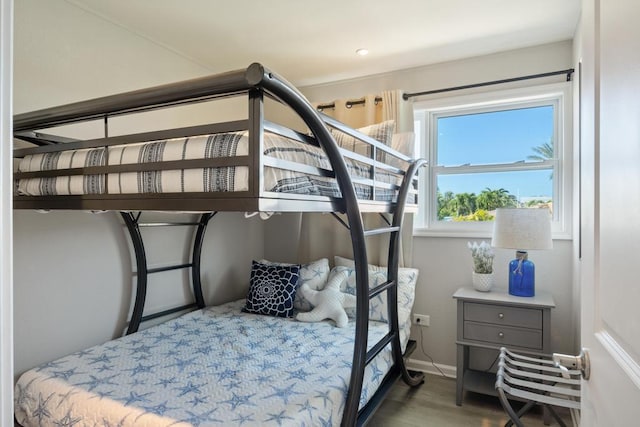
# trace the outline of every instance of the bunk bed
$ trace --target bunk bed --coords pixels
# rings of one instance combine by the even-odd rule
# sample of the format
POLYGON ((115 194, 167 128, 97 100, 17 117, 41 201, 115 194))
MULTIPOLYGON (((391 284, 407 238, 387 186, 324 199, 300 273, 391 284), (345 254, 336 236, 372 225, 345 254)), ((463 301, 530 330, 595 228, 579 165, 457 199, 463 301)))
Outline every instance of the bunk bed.
POLYGON ((17 115, 14 119, 14 137, 34 145, 14 150, 16 162, 14 209, 119 211, 130 234, 136 259, 138 289, 126 336, 46 364, 25 373, 16 385, 16 420, 26 426, 53 423, 111 425, 249 425, 262 422, 275 425, 365 425, 399 377, 412 387, 423 383, 423 374, 408 372, 402 353, 412 350, 407 343, 408 317, 398 315, 398 287, 404 279, 398 268, 399 239, 405 212, 416 212, 416 174, 425 161, 413 159, 314 110, 290 83, 256 62, 246 69, 17 115), (200 276, 202 243, 209 220, 219 211, 258 212, 330 212, 347 228, 352 240, 356 294, 355 320, 342 329, 325 322, 312 324, 243 312, 241 303, 233 302, 217 307, 205 307, 200 276), (155 272, 148 268, 141 231, 143 211, 200 211, 200 220, 187 224, 196 228, 190 263, 165 268, 190 268, 194 303, 144 316, 147 274, 155 272), (247 119, 131 134, 109 136, 108 123, 113 117, 234 96, 247 98, 247 119), (365 238, 389 234, 386 279, 371 286, 365 238), (104 120, 104 137, 80 140, 52 134, 47 129, 90 120, 104 120), (306 125, 308 132, 295 131, 265 119, 265 97, 289 107, 306 125), (386 322, 370 319, 370 300, 386 294, 386 322), (336 131, 367 145, 367 150, 350 151, 336 144, 336 131), (139 332, 141 322, 193 308, 192 312, 139 332), (385 222, 381 228, 365 230, 362 213, 377 212, 385 222), (50 405, 54 403, 64 411, 54 416, 50 405), (156 366, 156 376, 146 376, 156 366))

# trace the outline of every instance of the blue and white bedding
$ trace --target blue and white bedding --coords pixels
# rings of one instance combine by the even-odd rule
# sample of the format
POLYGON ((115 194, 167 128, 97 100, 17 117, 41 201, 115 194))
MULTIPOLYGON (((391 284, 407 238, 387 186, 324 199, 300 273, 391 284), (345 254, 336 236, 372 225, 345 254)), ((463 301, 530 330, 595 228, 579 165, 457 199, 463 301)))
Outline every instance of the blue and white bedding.
MULTIPOLYGON (((331 322, 304 323, 289 319, 242 313, 243 300, 203 309, 140 332, 108 342, 43 365, 23 374, 15 388, 15 413, 17 421, 24 426, 225 426, 326 426, 340 425, 350 377, 354 337, 354 322, 345 328, 337 328, 331 322)), ((390 350, 386 349, 366 368, 361 401, 361 407, 376 390, 392 363, 390 350)), ((369 343, 376 343, 388 330, 388 324, 372 321, 369 328, 369 343)))
MULTIPOLYGON (((188 192, 236 192, 249 190, 249 169, 245 166, 223 167, 117 173, 108 174, 108 189, 106 189, 104 175, 83 175, 20 179, 16 186, 17 194, 31 196, 97 194, 179 193, 188 192)), ((244 131, 114 146, 109 148, 108 165, 116 165, 240 156, 248 155, 248 132, 244 131)), ((264 167, 264 191, 337 197, 341 195, 335 179, 301 173, 284 169, 264 167)), ((31 155, 25 156, 18 165, 18 172, 30 172, 106 165, 104 148, 95 148, 31 155)), ((331 170, 330 162, 322 149, 265 131, 264 136, 264 155, 325 169, 331 170)), ((352 177, 371 178, 371 167, 346 159, 352 177)), ((377 170, 376 181, 398 184, 399 176, 377 170)), ((376 192, 376 200, 394 200, 396 191, 378 188, 376 192)), ((355 184, 359 199, 370 199, 373 193, 370 186, 355 184)))

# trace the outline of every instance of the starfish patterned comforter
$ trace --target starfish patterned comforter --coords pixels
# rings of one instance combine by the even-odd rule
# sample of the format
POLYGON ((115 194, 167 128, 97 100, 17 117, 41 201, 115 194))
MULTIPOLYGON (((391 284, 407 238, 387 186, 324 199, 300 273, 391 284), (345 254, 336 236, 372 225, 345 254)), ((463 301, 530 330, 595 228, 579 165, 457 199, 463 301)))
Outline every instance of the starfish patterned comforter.
MULTIPOLYGON (((248 190, 249 172, 246 166, 221 167, 163 170, 148 170, 108 174, 108 189, 105 187, 105 175, 78 175, 19 179, 16 184, 16 194, 30 196, 79 195, 86 194, 130 194, 204 192, 235 192, 248 190)), ((107 165, 121 165, 241 156, 248 155, 248 132, 243 131, 114 146, 109 148, 107 165)), ((335 179, 272 167, 264 167, 264 191, 335 197, 342 197, 335 179)), ((33 172, 105 165, 105 149, 95 148, 28 155, 19 162, 17 172, 33 172)), ((264 136, 264 155, 331 171, 330 161, 322 149, 265 131, 264 136)), ((347 159, 348 168, 352 177, 371 178, 371 168, 358 162, 347 159)), ((393 201, 397 191, 384 188, 377 188, 375 194, 376 200, 393 201)), ((399 176, 377 170, 375 179, 385 183, 398 183, 399 176)), ((358 198, 371 199, 373 192, 371 186, 355 183, 358 198)))
MULTIPOLYGON (((108 342, 43 365, 23 374, 15 386, 15 417, 22 426, 154 426, 331 426, 340 424, 349 382, 354 336, 353 321, 345 328, 338 328, 327 322, 309 324, 294 320, 242 313, 243 300, 199 310, 143 331, 108 342)), ((360 406, 366 403, 382 380, 391 363, 391 352, 384 350, 366 369, 360 406)), ((370 322, 369 342, 376 342, 389 330, 386 323, 370 322)))

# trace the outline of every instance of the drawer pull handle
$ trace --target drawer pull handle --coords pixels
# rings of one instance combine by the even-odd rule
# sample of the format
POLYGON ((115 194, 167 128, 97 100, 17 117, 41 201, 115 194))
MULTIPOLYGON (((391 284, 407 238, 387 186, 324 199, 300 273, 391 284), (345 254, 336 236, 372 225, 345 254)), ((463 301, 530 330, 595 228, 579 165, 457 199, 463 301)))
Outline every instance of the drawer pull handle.
POLYGON ((504 315, 503 313, 499 313, 498 315, 499 319, 504 319, 504 315))
POLYGON ((503 332, 499 332, 498 334, 499 338, 504 338, 504 334, 503 332))

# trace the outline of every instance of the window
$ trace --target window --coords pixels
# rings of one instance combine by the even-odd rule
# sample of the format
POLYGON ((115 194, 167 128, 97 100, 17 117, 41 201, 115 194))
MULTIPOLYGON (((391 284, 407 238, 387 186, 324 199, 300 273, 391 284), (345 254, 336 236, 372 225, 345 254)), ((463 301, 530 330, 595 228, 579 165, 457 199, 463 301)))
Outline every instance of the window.
POLYGON ((553 212, 553 229, 555 237, 571 237, 569 224, 571 200, 571 152, 569 83, 544 86, 414 103, 416 135, 421 148, 421 156, 427 159, 429 164, 427 171, 421 175, 420 209, 416 224, 416 234, 428 233, 474 236, 488 236, 491 232, 495 209, 499 207, 547 207, 553 212))

